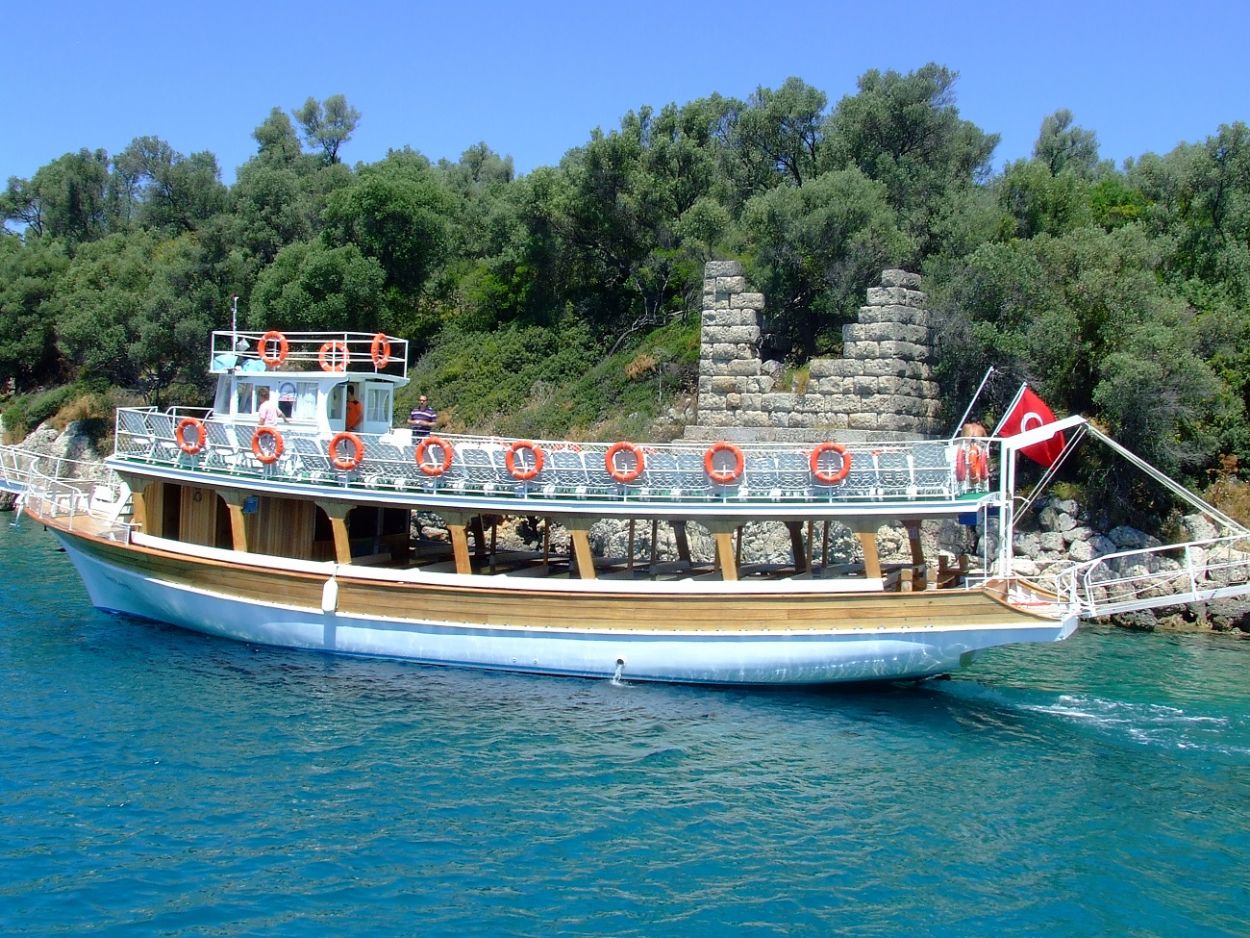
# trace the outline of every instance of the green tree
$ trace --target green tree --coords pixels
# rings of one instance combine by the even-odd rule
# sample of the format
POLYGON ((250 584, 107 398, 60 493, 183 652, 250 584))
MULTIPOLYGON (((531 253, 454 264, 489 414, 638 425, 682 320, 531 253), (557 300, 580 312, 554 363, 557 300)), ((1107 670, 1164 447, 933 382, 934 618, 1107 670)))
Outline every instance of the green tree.
POLYGON ((252 328, 303 331, 349 330, 370 332, 385 327, 383 287, 385 274, 375 259, 363 255, 355 245, 331 247, 319 242, 302 242, 287 246, 260 276, 252 292, 246 319, 252 328))
POLYGON ((12 176, 0 203, 5 221, 16 221, 26 225, 32 234, 60 238, 70 245, 103 237, 114 218, 109 196, 109 160, 104 150, 82 151, 66 154, 39 169, 29 182, 12 176))
POLYGON ((420 291, 426 281, 446 258, 451 245, 452 231, 449 223, 454 213, 453 200, 425 158, 412 151, 393 151, 381 162, 362 168, 356 180, 330 197, 324 214, 326 225, 325 235, 331 244, 355 246, 364 255, 374 259, 385 274, 387 287, 409 297, 420 291))
POLYGON ((320 148, 324 162, 331 164, 339 162, 338 152, 342 145, 349 141, 359 123, 361 116, 357 109, 349 105, 343 94, 329 96, 322 104, 312 97, 308 98, 302 107, 294 111, 293 115, 302 128, 305 143, 311 148, 320 148))
POLYGON ((914 238, 920 257, 942 249, 934 234, 943 208, 957 193, 986 179, 990 158, 1000 138, 994 134, 987 134, 959 116, 954 95, 956 73, 932 63, 906 75, 871 70, 859 78, 857 95, 843 97, 826 123, 822 167, 837 169, 856 166, 867 176, 884 184, 902 226, 914 238))
POLYGON ((1094 132, 1079 127, 1074 124, 1074 117, 1069 109, 1060 109, 1043 120, 1032 156, 1046 165, 1052 175, 1057 176, 1066 170, 1087 178, 1092 177, 1099 166, 1097 137, 1094 132))
POLYGON ((203 152, 184 157, 163 140, 152 136, 137 138, 114 159, 115 179, 123 211, 127 219, 136 221, 145 227, 168 229, 173 232, 194 230, 226 206, 226 189, 221 183, 216 159, 211 153, 203 152))
POLYGON ((0 237, 0 379, 12 379, 19 390, 27 390, 37 385, 53 382, 64 376, 64 368, 57 350, 54 311, 49 302, 69 263, 64 245, 55 239, 37 238, 23 241, 15 237, 0 237))
POLYGON ((778 187, 750 200, 744 212, 743 225, 762 273, 758 278, 768 295, 775 333, 803 358, 839 346, 840 327, 858 305, 865 289, 885 267, 893 266, 911 251, 911 243, 899 229, 884 186, 867 178, 856 168, 822 174, 796 187, 778 187))

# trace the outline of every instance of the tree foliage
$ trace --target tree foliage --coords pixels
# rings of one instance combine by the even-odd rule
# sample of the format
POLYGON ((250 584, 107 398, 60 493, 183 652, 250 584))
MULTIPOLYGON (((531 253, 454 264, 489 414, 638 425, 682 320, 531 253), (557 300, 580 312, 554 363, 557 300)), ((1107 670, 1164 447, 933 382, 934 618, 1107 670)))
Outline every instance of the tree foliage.
MULTIPOLYGON (((1097 137, 1064 108, 1043 117, 1032 155, 990 171, 998 137, 960 116, 955 72, 930 63, 908 73, 869 70, 838 100, 794 77, 741 100, 713 93, 685 104, 641 105, 568 151, 558 163, 518 175, 511 158, 477 142, 451 162, 401 146, 377 162, 348 165, 342 159, 362 116, 341 94, 258 116, 255 153, 225 187, 212 153, 184 155, 158 136, 139 137, 114 156, 88 148, 54 158, 27 179, 9 178, 0 205, 8 230, 0 240, 0 377, 23 393, 58 382, 102 380, 159 398, 171 385, 196 381, 208 330, 226 322, 228 297, 240 295, 246 321, 255 328, 386 330, 405 334, 425 357, 418 373, 463 425, 592 432, 617 407, 643 420, 663 399, 645 383, 613 376, 638 348, 671 365, 697 337, 702 263, 713 258, 739 258, 768 298, 769 351, 794 363, 838 349, 841 331, 884 266, 920 270, 942 325, 938 367, 951 414, 958 414, 989 365, 1035 385, 1058 411, 1083 411, 1167 470, 1197 476, 1226 454, 1250 467, 1250 130, 1237 121, 1164 154, 1144 154, 1119 168, 1099 159, 1097 137)), ((693 390, 690 366, 654 372, 693 390)), ((991 390, 990 411, 1006 402, 991 390)))

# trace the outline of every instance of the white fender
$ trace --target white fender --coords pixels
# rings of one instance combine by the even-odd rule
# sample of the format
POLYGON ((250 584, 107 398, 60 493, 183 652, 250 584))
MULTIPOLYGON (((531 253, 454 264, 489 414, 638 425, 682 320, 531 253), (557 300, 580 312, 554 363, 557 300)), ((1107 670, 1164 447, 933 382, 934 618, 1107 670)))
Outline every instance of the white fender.
POLYGON ((325 613, 331 613, 336 611, 338 596, 338 584, 336 578, 332 577, 324 583, 321 604, 321 610, 325 613))

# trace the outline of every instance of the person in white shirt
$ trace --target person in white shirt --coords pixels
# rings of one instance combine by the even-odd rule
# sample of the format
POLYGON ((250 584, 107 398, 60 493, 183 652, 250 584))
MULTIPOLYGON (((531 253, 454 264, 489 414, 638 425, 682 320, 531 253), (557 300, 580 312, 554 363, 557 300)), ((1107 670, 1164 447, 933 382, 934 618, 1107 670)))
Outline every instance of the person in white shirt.
POLYGON ((257 410, 258 425, 273 427, 278 425, 279 420, 286 421, 287 419, 280 409, 276 395, 267 388, 262 388, 261 392, 263 399, 257 410))

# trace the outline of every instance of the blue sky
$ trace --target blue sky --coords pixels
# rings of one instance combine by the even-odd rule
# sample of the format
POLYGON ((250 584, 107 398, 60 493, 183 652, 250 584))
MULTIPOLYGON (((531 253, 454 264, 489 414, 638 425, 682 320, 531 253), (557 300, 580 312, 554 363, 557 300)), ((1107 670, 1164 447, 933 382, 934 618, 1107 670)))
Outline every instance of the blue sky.
POLYGON ((378 161, 389 149, 408 145, 433 158, 455 158, 477 141, 513 157, 520 172, 557 162, 566 151, 585 142, 594 127, 614 128, 626 111, 719 94, 744 98, 760 86, 775 88, 794 75, 836 100, 856 91, 856 78, 870 68, 910 71, 932 60, 959 72, 957 104, 963 117, 1002 137, 993 167, 1029 155, 1043 117, 1064 106, 1098 136, 1102 156, 1117 161, 1207 138, 1223 123, 1250 121, 1249 4, 1244 2, 1113 3, 1053 1, 1046 4, 935 2, 723 2, 531 3, 361 0, 345 2, 92 2, 0 0, 7 50, 0 64, 0 178, 28 177, 51 159, 83 147, 117 153, 138 135, 156 134, 184 155, 206 149, 217 155, 226 183, 256 150, 251 134, 275 105, 289 112, 307 99, 341 93, 362 113, 361 125, 340 154, 348 163, 378 161))

